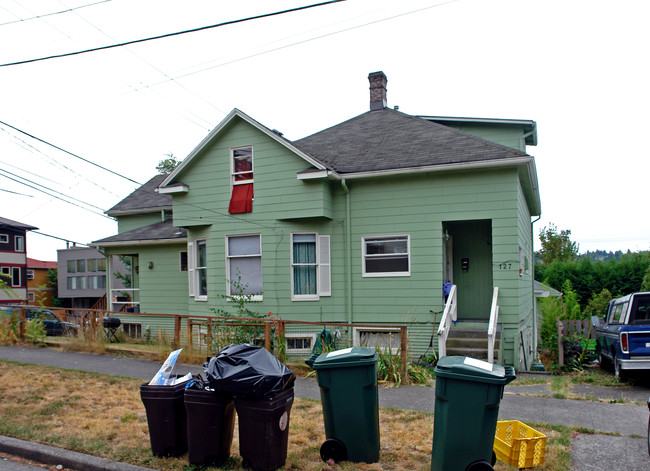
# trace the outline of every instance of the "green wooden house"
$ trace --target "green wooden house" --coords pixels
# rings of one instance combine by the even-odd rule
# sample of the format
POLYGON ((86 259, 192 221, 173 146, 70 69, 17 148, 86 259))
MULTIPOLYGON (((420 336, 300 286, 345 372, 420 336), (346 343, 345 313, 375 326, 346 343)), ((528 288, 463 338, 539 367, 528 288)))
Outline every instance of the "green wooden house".
MULTIPOLYGON (((354 325, 408 324, 410 355, 422 354, 436 332, 445 306, 445 282, 453 283, 457 317, 450 330, 484 339, 493 305, 498 305, 497 362, 524 368, 534 355, 533 237, 532 218, 541 214, 535 159, 526 153, 526 145, 536 145, 535 121, 524 120, 452 118, 408 115, 386 106, 386 76, 381 72, 370 74, 370 111, 297 141, 289 141, 236 108, 168 175, 154 178, 108 212, 119 220, 119 234, 94 243, 109 255, 133 255, 133 298, 141 312, 175 313, 205 315, 223 303, 223 295, 236 295, 236 283, 261 303, 255 309, 279 314, 283 319, 347 323, 359 339, 364 330, 354 325)), ((392 332, 374 328, 370 333, 378 343, 392 332)))

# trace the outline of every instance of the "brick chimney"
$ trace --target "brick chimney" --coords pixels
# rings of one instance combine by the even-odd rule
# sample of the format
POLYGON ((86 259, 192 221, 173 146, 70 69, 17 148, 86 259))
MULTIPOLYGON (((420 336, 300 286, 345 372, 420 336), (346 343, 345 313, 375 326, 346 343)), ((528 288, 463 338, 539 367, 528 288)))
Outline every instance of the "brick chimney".
POLYGON ((387 76, 381 71, 370 73, 368 77, 370 85, 370 111, 380 110, 386 108, 387 104, 387 91, 386 87, 387 83, 387 76))

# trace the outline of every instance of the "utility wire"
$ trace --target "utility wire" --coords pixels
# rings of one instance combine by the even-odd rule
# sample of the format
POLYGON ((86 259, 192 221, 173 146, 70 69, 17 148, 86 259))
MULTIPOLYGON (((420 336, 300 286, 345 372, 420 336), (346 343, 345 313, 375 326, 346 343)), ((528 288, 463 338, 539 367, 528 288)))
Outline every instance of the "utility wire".
POLYGON ((26 178, 16 174, 0 168, 0 172, 2 172, 10 175, 42 188, 48 191, 58 194, 62 196, 78 202, 99 210, 103 212, 105 211, 104 209, 81 200, 58 191, 30 180, 26 178))
POLYGON ((73 52, 14 62, 10 63, 0 64, 0 67, 4 67, 24 64, 76 55, 104 50, 150 41, 216 28, 245 22, 265 18, 286 14, 340 2, 347 0, 331 0, 323 2, 265 14, 234 20, 177 32, 165 34, 147 38, 129 41, 112 45, 104 46, 73 52))
POLYGON ((118 173, 93 162, 73 153, 35 136, 2 121, 0 121, 0 124, 4 125, 31 138, 54 148, 99 168, 141 186, 142 184, 132 179, 118 173))
POLYGON ((17 195, 21 196, 30 197, 34 197, 31 195, 29 195, 4 189, 0 188, 0 191, 17 195))
POLYGON ((90 209, 84 207, 73 202, 69 201, 57 196, 47 192, 47 191, 41 189, 15 179, 1 173, 0 176, 4 177, 17 183, 24 185, 33 189, 40 192, 47 194, 47 195, 64 202, 73 205, 90 212, 94 214, 99 215, 108 219, 113 220, 112 218, 101 213, 98 213, 90 209))
POLYGON ((112 1, 113 0, 102 0, 97 2, 67 9, 55 12, 48 13, 27 18, 20 18, 16 20, 3 23, 0 23, 0 26, 3 26, 16 23, 24 22, 36 19, 40 19, 45 17, 52 16, 64 13, 72 12, 72 11, 112 1))
MULTIPOLYGON (((458 1, 459 0, 448 0, 448 1, 398 14, 388 17, 353 26, 317 36, 262 51, 207 67, 175 76, 169 79, 173 81, 213 69, 228 65, 248 59, 302 44, 321 39, 338 34, 387 21, 397 18, 413 14, 429 9, 434 8, 458 1)), ((167 80, 146 85, 149 88, 166 83, 167 80)), ((131 91, 138 91, 142 88, 138 88, 131 91)))
POLYGON ((75 245, 81 245, 87 247, 89 247, 89 245, 71 240, 69 239, 59 237, 48 234, 43 233, 38 231, 32 230, 33 231, 29 231, 29 233, 33 233, 44 236, 64 241, 68 243, 72 243, 75 245))

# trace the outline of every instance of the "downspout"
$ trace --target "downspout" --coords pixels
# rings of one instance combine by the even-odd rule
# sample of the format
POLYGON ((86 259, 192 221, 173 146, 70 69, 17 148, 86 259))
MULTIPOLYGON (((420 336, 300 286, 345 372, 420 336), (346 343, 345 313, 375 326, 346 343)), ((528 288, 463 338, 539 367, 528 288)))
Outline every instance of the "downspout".
POLYGON ((541 219, 541 215, 535 220, 531 222, 531 248, 532 252, 531 269, 532 277, 531 277, 533 305, 533 313, 534 317, 533 328, 533 352, 535 356, 537 354, 538 344, 538 327, 537 304, 537 300, 535 296, 535 265, 534 242, 534 238, 533 225, 541 219))
POLYGON ((345 179, 341 179, 341 183, 346 195, 346 214, 345 218, 346 238, 346 263, 347 267, 346 288, 346 320, 348 324, 352 324, 353 319, 352 308, 352 296, 351 251, 351 200, 350 192, 345 179))

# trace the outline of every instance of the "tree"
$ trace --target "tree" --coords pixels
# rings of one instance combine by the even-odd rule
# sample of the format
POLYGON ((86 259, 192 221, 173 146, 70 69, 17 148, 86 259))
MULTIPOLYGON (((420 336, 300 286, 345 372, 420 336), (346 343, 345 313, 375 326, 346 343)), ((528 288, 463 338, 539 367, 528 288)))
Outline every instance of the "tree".
POLYGON ((548 228, 546 226, 541 229, 539 235, 540 241, 542 246, 540 251, 536 253, 542 264, 547 265, 555 261, 574 261, 578 254, 579 247, 577 243, 570 240, 571 230, 561 230, 559 233, 556 226, 551 223, 548 228))
POLYGON ((156 167, 156 170, 161 174, 168 174, 175 170, 181 162, 171 153, 165 154, 167 158, 160 161, 156 167))

